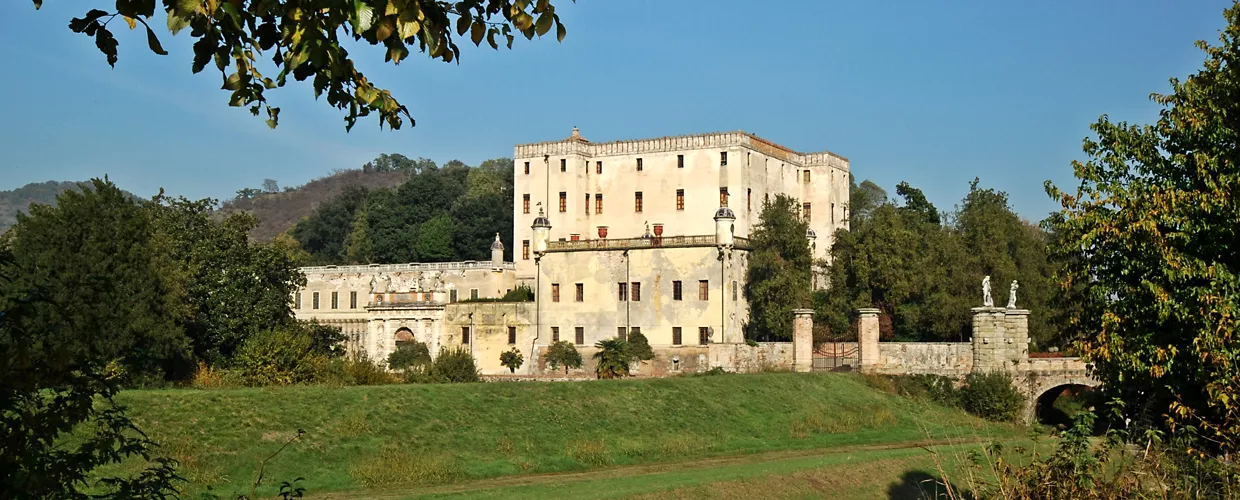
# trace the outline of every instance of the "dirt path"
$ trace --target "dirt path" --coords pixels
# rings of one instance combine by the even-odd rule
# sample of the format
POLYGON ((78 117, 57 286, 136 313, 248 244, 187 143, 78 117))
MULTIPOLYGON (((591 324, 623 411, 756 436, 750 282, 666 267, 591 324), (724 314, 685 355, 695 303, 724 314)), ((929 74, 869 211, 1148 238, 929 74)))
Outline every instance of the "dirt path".
POLYGON ((860 452, 922 448, 941 446, 971 444, 988 441, 982 438, 968 439, 928 440, 911 442, 783 451, 719 457, 696 460, 603 468, 585 471, 519 475, 465 481, 436 486, 377 489, 365 489, 309 495, 315 499, 383 499, 390 500, 422 495, 459 493, 543 484, 587 482, 619 477, 650 475, 674 471, 685 471, 752 463, 760 463, 801 457, 834 455, 860 452))

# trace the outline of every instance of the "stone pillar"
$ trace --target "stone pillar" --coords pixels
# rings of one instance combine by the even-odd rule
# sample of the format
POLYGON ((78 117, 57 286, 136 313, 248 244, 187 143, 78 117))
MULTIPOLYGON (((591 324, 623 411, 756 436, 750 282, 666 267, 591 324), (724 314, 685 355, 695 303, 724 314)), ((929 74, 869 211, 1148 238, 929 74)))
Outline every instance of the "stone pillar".
POLYGON ((972 326, 973 371, 980 372, 1006 371, 1011 368, 1010 355, 1005 331, 1007 323, 1005 309, 996 307, 977 307, 970 309, 973 315, 972 326))
POLYGON ((870 374, 876 370, 879 360, 879 340, 880 332, 878 316, 880 310, 876 308, 862 308, 857 310, 859 315, 858 324, 858 359, 859 371, 870 374))
POLYGON ((814 310, 810 309, 796 309, 792 311, 794 315, 793 334, 794 368, 795 372, 812 372, 813 340, 812 335, 814 310))
POLYGON ((1010 360, 1024 361, 1028 358, 1029 345, 1030 341, 1028 326, 1028 318, 1030 311, 1026 309, 1006 309, 1005 314, 1005 342, 1009 348, 1008 356, 1010 360))

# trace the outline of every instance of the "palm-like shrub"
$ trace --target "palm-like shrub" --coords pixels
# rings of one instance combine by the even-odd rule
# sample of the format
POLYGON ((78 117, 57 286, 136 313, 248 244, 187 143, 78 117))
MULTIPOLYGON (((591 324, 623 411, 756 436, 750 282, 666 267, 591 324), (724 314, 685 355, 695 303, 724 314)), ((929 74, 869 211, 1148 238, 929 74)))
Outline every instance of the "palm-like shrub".
POLYGON ((593 356, 597 363, 596 368, 596 374, 598 379, 606 379, 621 378, 629 375, 629 366, 633 358, 627 342, 621 339, 609 339, 600 341, 595 346, 598 350, 593 356))
POLYGON ((515 370, 523 365, 524 359, 522 353, 514 347, 509 351, 501 353, 500 357, 501 365, 510 369, 510 373, 515 373, 515 370))

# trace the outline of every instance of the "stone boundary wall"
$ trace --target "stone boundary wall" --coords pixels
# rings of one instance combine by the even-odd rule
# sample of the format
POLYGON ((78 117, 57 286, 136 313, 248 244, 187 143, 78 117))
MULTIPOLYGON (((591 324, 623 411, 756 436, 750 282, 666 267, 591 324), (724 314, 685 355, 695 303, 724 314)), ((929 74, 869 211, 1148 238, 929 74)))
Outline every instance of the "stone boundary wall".
POLYGON ((712 344, 708 345, 710 367, 721 367, 729 372, 748 373, 767 371, 792 371, 794 367, 794 344, 790 342, 763 342, 754 347, 747 344, 712 344))
POLYGON ((962 376, 970 372, 973 366, 973 346, 969 343, 939 342, 887 342, 878 344, 878 360, 874 369, 875 373, 897 374, 920 373, 950 376, 962 376))

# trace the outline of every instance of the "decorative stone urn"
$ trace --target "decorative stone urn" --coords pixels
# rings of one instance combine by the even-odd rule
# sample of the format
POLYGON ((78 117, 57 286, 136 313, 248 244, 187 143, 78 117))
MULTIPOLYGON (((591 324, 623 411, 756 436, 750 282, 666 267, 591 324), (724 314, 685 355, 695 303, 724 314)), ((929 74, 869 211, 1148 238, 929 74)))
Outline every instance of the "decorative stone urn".
POLYGON ((664 227, 662 223, 655 223, 654 225, 653 223, 654 231, 654 235, 657 237, 662 236, 663 232, 663 227, 664 227))
POLYGON ((570 241, 579 241, 580 239, 580 234, 570 234, 570 241))
POLYGON ((608 226, 598 226, 597 230, 599 238, 606 238, 608 234, 608 226))

